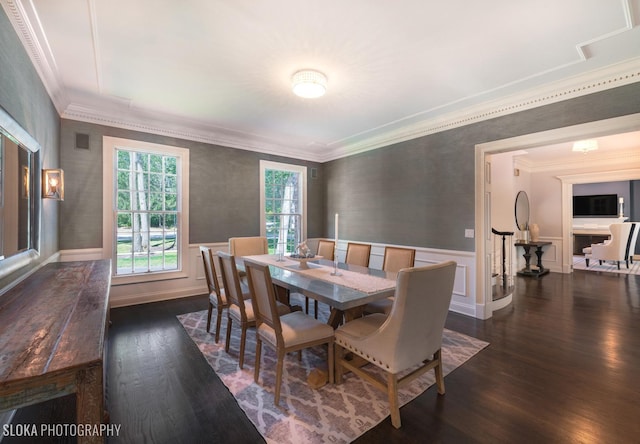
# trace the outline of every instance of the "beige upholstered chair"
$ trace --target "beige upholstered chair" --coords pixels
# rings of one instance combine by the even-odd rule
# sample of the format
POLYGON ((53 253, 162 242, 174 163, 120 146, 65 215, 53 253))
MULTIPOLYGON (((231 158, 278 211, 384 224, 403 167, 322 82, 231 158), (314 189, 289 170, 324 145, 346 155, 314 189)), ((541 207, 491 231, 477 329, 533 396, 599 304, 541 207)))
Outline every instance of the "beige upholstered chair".
POLYGON ((220 287, 217 274, 215 262, 211 248, 204 246, 199 247, 202 256, 205 276, 209 293, 209 302, 206 331, 210 333, 210 327, 213 309, 215 306, 217 313, 216 320, 215 341, 217 344, 219 340, 220 328, 223 310, 228 307, 227 299, 224 290, 220 287))
MULTIPOLYGON (((256 325, 255 313, 250 294, 243 294, 241 285, 235 261, 235 257, 223 252, 217 252, 221 262, 222 278, 229 306, 227 312, 227 323, 225 351, 229 353, 232 322, 235 320, 240 323, 241 331, 241 335, 239 357, 239 367, 243 369, 247 329, 256 325)), ((280 313, 286 313, 290 311, 289 307, 279 302, 277 306, 280 313)))
POLYGON ((365 267, 368 267, 370 258, 371 244, 366 244, 354 243, 348 242, 347 249, 345 261, 346 264, 357 265, 365 267))
POLYGON ((258 236, 254 237, 235 237, 229 238, 229 253, 234 256, 238 257, 251 255, 268 254, 268 245, 267 238, 258 236))
MULTIPOLYGON (((397 272, 401 269, 414 267, 415 261, 415 249, 386 246, 385 249, 382 270, 390 272, 397 272)), ((388 315, 393 304, 393 297, 387 298, 367 304, 364 309, 364 314, 381 313, 388 315)))
POLYGON ((441 348, 443 331, 452 295, 456 265, 452 260, 439 264, 401 270, 398 275, 393 307, 388 317, 382 314, 371 314, 344 324, 335 331, 336 363, 336 382, 341 383, 344 368, 350 370, 379 389, 388 393, 392 425, 398 429, 401 425, 398 396, 398 390, 426 371, 434 369, 439 394, 444 394, 445 390, 443 377, 441 348), (364 367, 357 366, 345 358, 345 351, 355 354, 384 371, 387 377, 381 379, 364 367), (421 366, 398 379, 399 374, 417 365, 421 366))
POLYGON ((335 241, 323 240, 319 240, 317 250, 317 254, 327 260, 333 261, 334 259, 335 245, 335 241))
POLYGON ((611 233, 611 238, 603 243, 593 244, 589 247, 584 248, 583 251, 585 254, 586 265, 589 266, 589 259, 597 259, 601 265, 603 261, 609 260, 616 262, 617 268, 620 269, 620 261, 628 261, 627 247, 631 233, 632 223, 615 223, 608 226, 611 233))
POLYGON ((328 362, 329 382, 334 383, 334 332, 332 327, 301 312, 297 311, 282 315, 278 311, 272 282, 268 266, 248 260, 245 263, 257 321, 256 350, 256 355, 254 379, 257 383, 259 378, 262 343, 267 343, 275 349, 277 354, 276 381, 274 400, 275 405, 279 404, 284 361, 286 353, 324 344, 328 345, 328 362))

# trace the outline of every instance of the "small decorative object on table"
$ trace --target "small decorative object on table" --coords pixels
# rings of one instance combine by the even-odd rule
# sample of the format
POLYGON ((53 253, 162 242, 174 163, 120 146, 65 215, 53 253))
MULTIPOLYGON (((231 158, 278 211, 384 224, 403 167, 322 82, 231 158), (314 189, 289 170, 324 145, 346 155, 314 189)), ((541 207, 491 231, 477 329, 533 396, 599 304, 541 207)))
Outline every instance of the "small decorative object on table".
POLYGON ((318 260, 323 258, 317 255, 313 254, 304 241, 296 246, 296 252, 288 257, 291 259, 300 262, 300 269, 309 269, 307 262, 314 260, 318 260))
POLYGON ((539 226, 535 223, 533 223, 529 225, 530 239, 530 241, 534 242, 538 242, 539 240, 539 226))

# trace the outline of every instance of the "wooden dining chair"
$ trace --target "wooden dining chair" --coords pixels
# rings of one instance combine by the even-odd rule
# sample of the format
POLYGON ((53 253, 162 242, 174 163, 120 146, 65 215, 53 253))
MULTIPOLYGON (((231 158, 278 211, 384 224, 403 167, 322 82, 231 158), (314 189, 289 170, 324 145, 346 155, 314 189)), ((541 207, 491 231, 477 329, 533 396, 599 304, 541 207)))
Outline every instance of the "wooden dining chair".
POLYGON ((253 237, 235 237, 229 238, 229 253, 234 256, 239 257, 251 255, 268 254, 268 243, 266 237, 257 236, 253 237))
POLYGON ((325 344, 327 344, 329 384, 334 382, 334 332, 332 327, 299 311, 283 314, 279 313, 274 289, 268 265, 246 260, 245 265, 256 318, 256 346, 254 380, 259 381, 261 354, 263 342, 274 348, 277 354, 276 375, 274 401, 275 405, 279 405, 285 355, 287 353, 325 344))
POLYGON ((318 243, 317 254, 327 260, 333 261, 335 252, 335 241, 325 240, 319 240, 318 243))
POLYGON ((381 390, 388 394, 392 426, 397 428, 401 427, 398 390, 429 370, 434 369, 438 391, 441 395, 445 393, 441 347, 443 331, 451 300, 456 268, 455 261, 448 261, 440 264, 403 269, 399 272, 396 287, 394 304, 388 317, 378 313, 369 315, 346 323, 335 331, 336 365, 336 383, 341 384, 344 370, 349 370, 381 390), (366 367, 354 364, 355 360, 348 360, 345 355, 346 352, 356 355, 380 369, 384 376, 376 374, 366 367))
MULTIPOLYGON (((387 246, 385 249, 382 270, 389 272, 397 272, 401 269, 414 267, 415 263, 415 249, 387 246)), ((364 314, 381 313, 388 315, 393 304, 393 296, 388 298, 372 302, 366 305, 364 309, 364 314)))
POLYGON ((347 248, 345 262, 346 264, 357 265, 365 267, 368 267, 370 258, 371 246, 370 244, 352 243, 350 242, 347 244, 347 248))
MULTIPOLYGON (((243 369, 247 329, 256 325, 255 313, 250 293, 243 293, 235 261, 235 256, 222 252, 217 252, 221 262, 221 273, 226 296, 229 304, 227 311, 227 324, 225 350, 228 354, 230 347, 230 342, 232 325, 234 320, 240 324, 241 334, 239 356, 239 367, 243 369)), ((278 302, 278 309, 280 313, 286 313, 290 311, 289 307, 278 302)))
POLYGON ((215 342, 218 344, 223 310, 228 308, 228 302, 224 290, 219 284, 214 257, 211 248, 204 246, 199 247, 202 256, 205 276, 209 293, 209 301, 206 330, 210 333, 211 322, 213 309, 215 308, 217 312, 216 319, 215 342))

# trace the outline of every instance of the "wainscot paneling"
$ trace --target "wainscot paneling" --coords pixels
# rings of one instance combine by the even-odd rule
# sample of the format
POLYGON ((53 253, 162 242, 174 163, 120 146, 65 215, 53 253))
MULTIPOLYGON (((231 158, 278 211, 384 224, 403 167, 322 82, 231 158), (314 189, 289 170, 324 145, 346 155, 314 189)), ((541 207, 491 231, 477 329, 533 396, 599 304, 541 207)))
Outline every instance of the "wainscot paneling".
MULTIPOLYGON (((132 284, 112 285, 111 292, 111 307, 118 307, 159 301, 203 294, 207 293, 202 261, 198 245, 189 245, 189 263, 185 269, 188 276, 184 278, 132 284)), ((410 247, 416 249, 416 266, 439 263, 448 260, 453 260, 457 262, 457 269, 455 278, 453 295, 450 310, 475 317, 477 313, 482 313, 482 307, 478 308, 474 292, 475 272, 475 253, 410 247)), ((99 259, 103 257, 102 249, 80 249, 76 250, 64 250, 60 252, 60 261, 91 260, 99 259)), ((381 270, 385 245, 372 243, 372 249, 370 266, 381 270)), ((344 261, 348 240, 340 240, 338 244, 338 260, 344 261)), ((217 243, 203 244, 210 247, 215 251, 228 251, 228 244, 224 242, 217 243)), ((318 239, 308 239, 308 245, 315 250, 318 239)))

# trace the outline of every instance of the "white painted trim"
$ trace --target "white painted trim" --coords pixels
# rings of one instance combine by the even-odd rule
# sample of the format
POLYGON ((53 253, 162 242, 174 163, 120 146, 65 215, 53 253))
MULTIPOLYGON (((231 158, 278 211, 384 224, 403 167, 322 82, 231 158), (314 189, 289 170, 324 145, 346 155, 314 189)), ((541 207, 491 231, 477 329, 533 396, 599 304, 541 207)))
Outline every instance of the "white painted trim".
POLYGON ((289 164, 264 160, 260 160, 260 230, 261 236, 266 236, 265 200, 265 170, 271 170, 288 171, 298 173, 301 178, 300 188, 298 191, 301 197, 302 205, 301 235, 303 240, 307 238, 307 167, 303 165, 289 164))
MULTIPOLYGON (((160 153, 172 155, 178 157, 178 167, 180 171, 180 179, 178 186, 180 196, 178 214, 178 223, 180 227, 180 234, 179 245, 184 246, 189 245, 189 187, 190 151, 185 148, 156 144, 142 141, 119 138, 107 136, 103 136, 103 254, 103 258, 113 260, 114 250, 114 190, 114 158, 116 148, 123 148, 152 153, 160 153)), ((149 273, 142 275, 120 276, 112 275, 112 285, 137 283, 147 281, 157 281, 177 278, 186 278, 189 274, 189 261, 187 260, 188 248, 182 248, 180 256, 180 269, 175 272, 149 273)), ((112 269, 115 274, 115 262, 112 269)))
MULTIPOLYGON (((89 107, 85 104, 70 103, 57 72, 56 66, 32 2, 17 0, 0 0, 12 24, 61 117, 96 124, 174 137, 222 146, 319 162, 325 162, 470 124, 637 82, 640 80, 640 58, 636 58, 535 87, 516 94, 506 95, 496 100, 490 100, 449 113, 443 111, 453 103, 420 112, 366 131, 331 143, 318 149, 288 145, 286 141, 277 140, 187 120, 178 122, 176 117, 161 112, 137 111, 130 108, 128 103, 111 103, 111 111, 107 112, 89 107)), ((578 56, 573 65, 584 63, 590 45, 610 38, 633 29, 633 14, 629 0, 622 0, 622 9, 625 19, 625 25, 617 30, 588 41, 577 43, 576 48, 578 56)), ((508 87, 549 74, 553 69, 502 87, 508 87)), ((101 63, 97 52, 96 64, 101 63)), ((495 93, 496 89, 483 94, 495 93)), ((561 66, 555 69, 562 69, 568 66, 561 66)))
POLYGON ((102 248, 89 248, 85 249, 78 249, 60 250, 60 262, 81 261, 99 260, 105 258, 104 253, 102 248))
MULTIPOLYGON (((625 116, 598 121, 500 140, 475 145, 475 197, 476 261, 477 278, 476 283, 476 292, 478 296, 478 303, 484 313, 484 318, 490 318, 492 314, 491 304, 487 302, 487 295, 491 296, 491 248, 487 248, 486 242, 490 237, 491 222, 490 213, 490 188, 486 183, 486 156, 492 153, 514 151, 524 149, 528 149, 586 138, 590 138, 640 130, 640 114, 633 114, 625 116)), ((562 272, 567 273, 571 272, 572 256, 571 243, 572 223, 571 204, 567 204, 571 191, 569 183, 563 183, 562 231, 562 272)), ((618 172, 602 172, 602 176, 615 177, 620 181, 618 172)))
POLYGON ((562 227, 564 235, 563 246, 563 272, 567 273, 571 273, 573 269, 573 251, 572 247, 573 225, 572 203, 573 189, 573 184, 615 181, 636 180, 640 179, 640 168, 633 169, 593 172, 577 174, 556 176, 562 182, 562 227))

